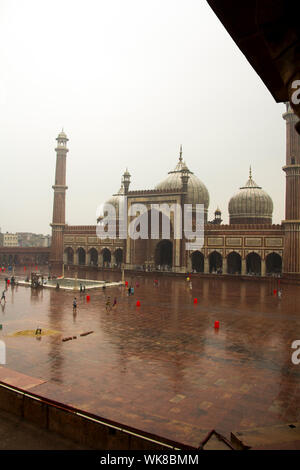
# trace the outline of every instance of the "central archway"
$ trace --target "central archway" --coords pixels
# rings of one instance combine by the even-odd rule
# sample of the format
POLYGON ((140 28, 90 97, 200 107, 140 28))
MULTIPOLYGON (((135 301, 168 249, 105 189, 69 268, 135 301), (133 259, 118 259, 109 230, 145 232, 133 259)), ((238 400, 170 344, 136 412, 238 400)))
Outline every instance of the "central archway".
POLYGON ((173 264, 173 245, 171 241, 169 240, 162 240, 157 244, 155 252, 155 264, 156 266, 165 267, 171 268, 173 264))

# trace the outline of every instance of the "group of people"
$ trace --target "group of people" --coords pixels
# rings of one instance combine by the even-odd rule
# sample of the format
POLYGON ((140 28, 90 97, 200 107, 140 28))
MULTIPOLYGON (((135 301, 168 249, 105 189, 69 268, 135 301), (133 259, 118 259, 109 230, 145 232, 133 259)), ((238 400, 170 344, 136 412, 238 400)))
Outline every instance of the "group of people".
POLYGON ((5 295, 9 285, 10 283, 13 286, 17 285, 17 281, 16 281, 14 276, 12 276, 11 279, 10 279, 6 277, 5 280, 5 288, 2 293, 1 300, 0 298, 0 303, 2 303, 2 299, 6 304, 6 297, 5 295))
POLYGON ((134 295, 134 287, 130 286, 128 289, 128 296, 134 295))
POLYGON ((116 297, 115 296, 113 304, 111 307, 111 300, 109 295, 106 300, 106 311, 108 312, 112 309, 116 307, 117 301, 116 297))

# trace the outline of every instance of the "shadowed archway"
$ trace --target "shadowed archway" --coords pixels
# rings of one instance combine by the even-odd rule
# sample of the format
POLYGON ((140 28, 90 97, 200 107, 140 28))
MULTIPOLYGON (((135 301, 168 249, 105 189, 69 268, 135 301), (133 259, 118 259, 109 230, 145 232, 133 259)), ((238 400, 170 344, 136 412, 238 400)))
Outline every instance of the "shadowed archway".
POLYGON ((120 248, 118 248, 114 253, 115 264, 119 267, 122 265, 123 261, 123 250, 120 248))
POLYGON ((86 253, 84 249, 83 248, 79 248, 77 251, 78 260, 78 264, 81 265, 85 265, 86 263, 86 253))
POLYGON ((236 252, 231 252, 227 257, 227 273, 230 274, 241 274, 241 256, 236 252))
POLYGON ((104 248, 101 252, 102 260, 102 266, 105 267, 110 267, 111 259, 111 252, 108 248, 104 248))
POLYGON ((173 245, 171 241, 169 240, 162 240, 157 244, 155 252, 155 264, 156 266, 165 267, 171 268, 173 264, 173 245))
POLYGON ((253 253, 249 253, 246 258, 246 266, 247 274, 261 275, 261 258, 257 253, 251 252, 253 253))
POLYGON ((98 253, 96 249, 95 248, 91 248, 88 253, 89 253, 89 264, 92 266, 97 266, 98 262, 98 253))
POLYGON ((209 256, 209 272, 211 273, 218 272, 222 272, 222 267, 223 263, 221 254, 219 252, 215 251, 213 251, 209 256))
POLYGON ((74 262, 74 250, 70 247, 69 247, 64 250, 64 263, 67 264, 73 264, 74 262))
POLYGON ((282 272, 282 259, 280 255, 274 252, 269 254, 268 254, 266 258, 266 270, 267 274, 274 274, 272 273, 278 274, 282 272))
POLYGON ((191 256, 192 260, 192 271, 194 271, 202 273, 204 272, 204 255, 199 251, 194 251, 191 256))

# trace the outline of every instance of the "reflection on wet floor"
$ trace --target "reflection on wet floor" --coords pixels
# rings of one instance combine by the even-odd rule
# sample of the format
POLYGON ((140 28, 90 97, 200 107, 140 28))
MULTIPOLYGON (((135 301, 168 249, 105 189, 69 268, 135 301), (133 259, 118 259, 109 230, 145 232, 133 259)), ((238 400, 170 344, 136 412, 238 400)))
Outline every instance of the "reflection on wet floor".
MULTIPOLYGON (((270 282, 209 279, 192 276, 192 290, 184 277, 159 277, 158 287, 154 282, 155 275, 146 276, 127 277, 128 285, 134 287, 134 295, 129 296, 126 288, 118 286, 89 292, 90 300, 84 294, 55 290, 34 290, 24 287, 9 287, 6 296, 7 303, 0 309, 0 339, 5 340, 7 351, 7 368, 38 379, 33 392, 73 405, 107 418, 188 444, 197 445, 205 436, 206 431, 214 428, 228 436, 232 430, 299 421, 298 397, 300 385, 300 367, 291 362, 293 340, 300 339, 299 290, 298 285, 282 285, 282 299, 273 294, 274 285, 270 282), (41 336, 12 336, 17 332, 39 328, 58 332, 58 334, 41 336), (106 309, 107 296, 117 301, 115 308, 106 309), (78 299, 76 313, 72 308, 74 296, 78 299), (213 323, 217 320, 221 327, 216 331, 213 323), (79 336, 92 330, 90 335, 79 336), (73 337, 68 341, 61 341, 67 337, 73 337), (138 299, 141 307, 135 306, 138 299)), ((99 272, 98 279, 119 280, 118 273, 99 272)))

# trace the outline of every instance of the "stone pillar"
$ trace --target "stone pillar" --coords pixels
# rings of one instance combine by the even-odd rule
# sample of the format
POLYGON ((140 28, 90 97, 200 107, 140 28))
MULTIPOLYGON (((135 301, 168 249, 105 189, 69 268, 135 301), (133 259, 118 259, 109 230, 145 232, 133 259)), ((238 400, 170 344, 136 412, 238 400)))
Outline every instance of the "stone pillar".
POLYGON ((191 255, 192 255, 189 251, 187 254, 187 271, 190 272, 192 271, 192 260, 191 255))
POLYGON ((74 265, 78 265, 78 252, 76 249, 74 252, 74 265))
POLYGON ((265 259, 261 259, 261 276, 263 276, 263 278, 266 274, 266 263, 265 259))
POLYGON ((247 274, 246 267, 246 259, 244 258, 242 258, 241 265, 241 275, 245 275, 247 274))
POLYGON ((210 258, 206 257, 204 259, 204 273, 207 274, 209 273, 209 259, 210 258))

